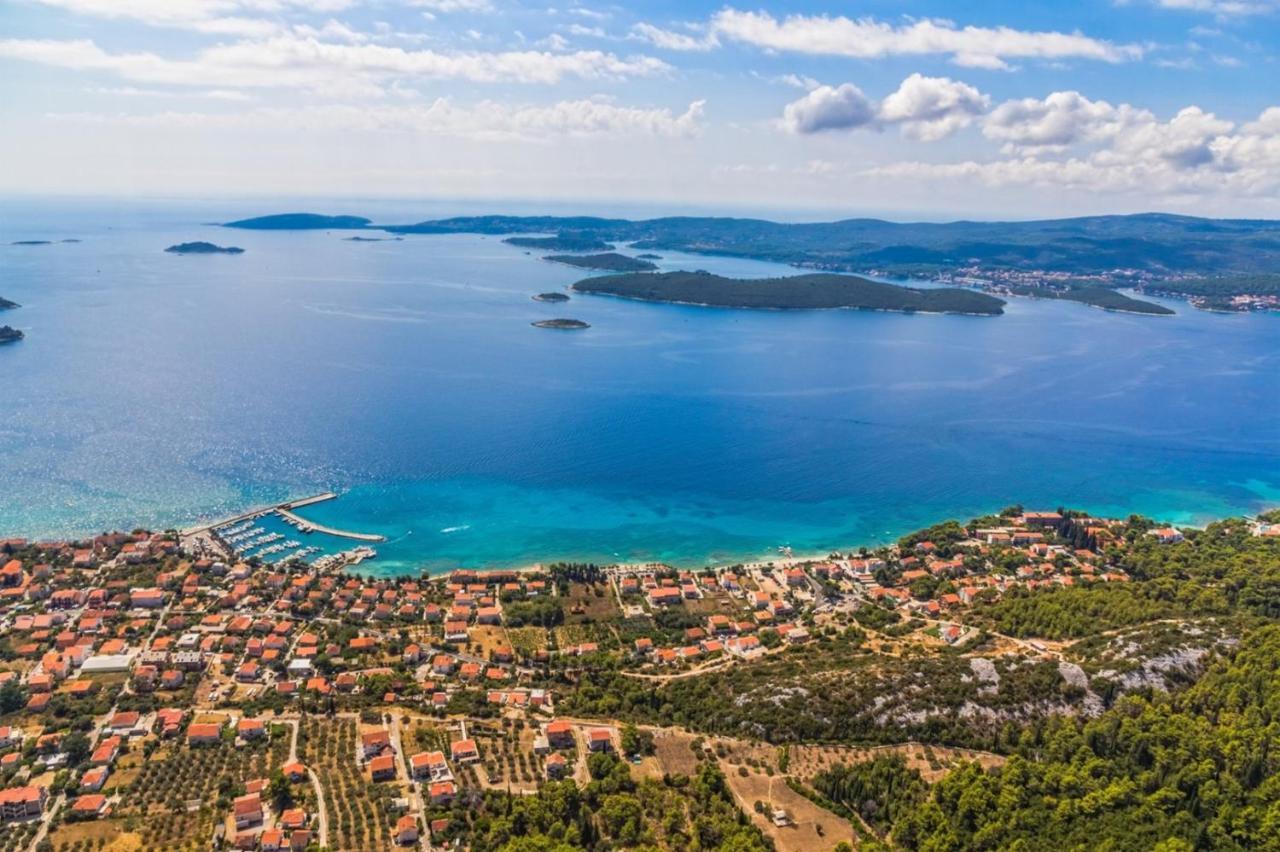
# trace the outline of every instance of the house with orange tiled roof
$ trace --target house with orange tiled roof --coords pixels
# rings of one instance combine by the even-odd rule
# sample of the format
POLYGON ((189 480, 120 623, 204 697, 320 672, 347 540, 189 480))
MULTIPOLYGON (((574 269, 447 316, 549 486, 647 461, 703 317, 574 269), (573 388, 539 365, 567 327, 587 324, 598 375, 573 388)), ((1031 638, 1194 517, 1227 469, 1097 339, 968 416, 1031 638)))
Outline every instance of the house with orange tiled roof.
POLYGON ((369 762, 370 779, 375 782, 394 780, 396 776, 396 770, 394 757, 390 755, 383 755, 372 758, 369 762))
POLYGON ((561 720, 553 720, 546 725, 545 732, 548 742, 553 748, 565 748, 575 746, 571 722, 561 720))
POLYGON ((361 738, 362 753, 366 759, 381 755, 383 751, 390 748, 390 733, 385 730, 377 730, 364 733, 361 738))
POLYGON ((396 823, 395 834, 395 840, 398 845, 416 845, 419 838, 418 821, 415 816, 406 814, 400 817, 396 823))
POLYGON ((443 753, 439 751, 416 753, 410 759, 410 771, 414 780, 429 780, 433 781, 452 780, 452 775, 443 753))
POLYGON ((461 763, 467 763, 479 760, 478 748, 474 739, 466 739, 450 743, 451 758, 456 762, 461 763))
POLYGON ((599 728, 588 731, 587 740, 589 750, 595 752, 604 752, 612 750, 613 744, 612 734, 608 729, 599 728))
POLYGON ((77 797, 71 807, 71 814, 74 819, 96 819, 105 815, 109 810, 107 797, 99 793, 91 793, 77 797))
POLYGON ((237 830, 242 830, 262 822, 264 818, 264 810, 260 795, 256 793, 252 793, 236 798, 233 802, 233 816, 237 830))
POLYGON ((199 723, 190 725, 187 730, 187 741, 189 746, 216 744, 220 740, 221 732, 221 726, 213 723, 199 723))

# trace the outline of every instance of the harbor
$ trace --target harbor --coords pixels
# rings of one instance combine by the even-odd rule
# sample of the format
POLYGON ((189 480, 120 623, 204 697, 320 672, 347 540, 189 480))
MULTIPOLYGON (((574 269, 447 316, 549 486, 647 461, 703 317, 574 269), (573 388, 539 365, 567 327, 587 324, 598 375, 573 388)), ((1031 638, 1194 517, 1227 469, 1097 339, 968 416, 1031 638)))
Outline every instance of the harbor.
POLYGON ((331 491, 299 499, 257 508, 232 517, 188 528, 180 533, 188 552, 224 559, 256 559, 267 565, 278 565, 298 561, 324 567, 340 567, 374 558, 378 553, 368 544, 386 541, 385 536, 335 528, 311 522, 294 511, 333 499, 338 495, 331 491), (343 544, 347 539, 363 543, 347 550, 343 544))

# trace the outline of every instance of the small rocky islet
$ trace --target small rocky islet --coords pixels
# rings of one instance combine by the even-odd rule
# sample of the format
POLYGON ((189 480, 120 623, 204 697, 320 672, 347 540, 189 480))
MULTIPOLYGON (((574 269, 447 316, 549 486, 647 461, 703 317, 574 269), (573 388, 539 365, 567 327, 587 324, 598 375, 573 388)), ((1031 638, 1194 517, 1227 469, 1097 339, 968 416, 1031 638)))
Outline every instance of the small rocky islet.
POLYGON ((543 292, 530 297, 535 301, 551 303, 561 303, 569 301, 570 297, 566 294, 558 292, 543 292))
POLYGON ((201 241, 194 241, 169 246, 164 251, 168 253, 179 254, 241 254, 245 252, 243 248, 232 246, 223 247, 209 242, 201 241))
POLYGON ((581 320, 566 318, 557 318, 535 321, 531 323, 535 328, 566 330, 577 330, 590 328, 589 324, 581 320))

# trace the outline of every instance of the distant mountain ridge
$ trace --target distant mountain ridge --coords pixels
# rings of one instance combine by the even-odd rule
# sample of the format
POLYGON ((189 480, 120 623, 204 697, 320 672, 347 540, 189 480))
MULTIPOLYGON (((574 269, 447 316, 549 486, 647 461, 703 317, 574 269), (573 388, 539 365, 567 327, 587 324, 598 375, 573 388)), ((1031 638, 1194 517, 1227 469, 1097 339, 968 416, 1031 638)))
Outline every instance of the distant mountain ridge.
POLYGON ((1162 213, 1147 213, 1029 221, 995 222, 899 223, 865 217, 822 223, 781 223, 760 219, 717 217, 671 217, 637 220, 583 216, 471 216, 428 220, 408 225, 375 225, 359 216, 322 217, 311 214, 287 214, 228 223, 233 227, 269 229, 331 227, 375 228, 400 234, 478 233, 482 234, 549 233, 566 240, 633 243, 635 248, 672 250, 762 259, 818 269, 912 275, 977 266, 990 269, 1030 270, 1079 275, 1103 275, 1126 269, 1158 278, 1266 274, 1280 267, 1280 221, 1251 219, 1210 219, 1162 213))

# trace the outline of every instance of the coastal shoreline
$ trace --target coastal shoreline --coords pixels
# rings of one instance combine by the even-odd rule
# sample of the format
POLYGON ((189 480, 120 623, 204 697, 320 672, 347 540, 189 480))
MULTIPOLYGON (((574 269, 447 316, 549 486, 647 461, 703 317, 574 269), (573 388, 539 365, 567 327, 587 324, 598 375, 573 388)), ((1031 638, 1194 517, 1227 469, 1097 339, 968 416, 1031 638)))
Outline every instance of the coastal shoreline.
MULTIPOLYGON (((383 564, 376 557, 345 568, 348 573, 385 578, 437 576, 455 571, 471 571, 479 573, 538 573, 557 563, 587 562, 615 567, 624 571, 650 571, 656 566, 686 567, 690 569, 720 569, 732 566, 753 567, 789 567, 827 560, 834 553, 855 553, 863 549, 872 550, 893 542, 918 528, 909 523, 900 530, 887 533, 884 538, 784 553, 770 554, 766 551, 714 559, 635 559, 614 561, 568 555, 542 558, 530 557, 530 561, 514 565, 486 565, 478 566, 461 564, 435 569, 428 566, 383 572, 377 569, 383 564)), ((340 498, 340 493, 329 491, 319 495, 289 501, 181 530, 183 537, 197 531, 207 531, 235 522, 275 511, 282 506, 303 507, 340 498)), ((1197 530, 1210 522, 1239 515, 1239 512, 1230 512, 1222 516, 1193 513, 1197 521, 1178 520, 1177 527, 1197 530)), ((954 513, 941 513, 927 523, 937 523, 960 516, 954 513)), ((978 514, 995 514, 1003 506, 993 506, 978 514)), ((1260 508, 1258 513, 1280 508, 1279 504, 1260 508)), ((316 530, 322 532, 328 528, 315 524, 316 530)))
MULTIPOLYGON (((479 573, 539 573, 552 564, 582 562, 615 567, 627 571, 651 570, 659 565, 692 570, 761 566, 789 567, 827 560, 832 553, 855 553, 862 549, 873 550, 891 543, 922 526, 970 514, 995 514, 1004 504, 966 511, 939 512, 932 520, 907 522, 901 529, 887 531, 884 537, 818 548, 809 546, 798 552, 770 554, 767 549, 720 558, 694 557, 614 560, 568 553, 540 558, 533 556, 516 564, 492 563, 473 565, 461 564, 433 567, 429 556, 418 559, 419 567, 398 567, 403 560, 393 560, 396 570, 379 570, 391 566, 376 556, 346 566, 342 570, 355 575, 382 578, 402 578, 437 577, 455 571, 471 571, 479 573)), ((189 526, 170 525, 162 528, 176 530, 184 538, 209 535, 216 528, 277 512, 280 507, 301 508, 341 498, 341 492, 327 491, 322 493, 283 501, 212 519, 206 516, 189 526)), ((1179 528, 1198 529, 1210 523, 1230 517, 1251 516, 1280 508, 1278 503, 1262 505, 1250 511, 1235 509, 1220 513, 1180 512, 1177 518, 1136 508, 1112 507, 1106 511, 1147 515, 1176 524, 1179 528)), ((83 534, 47 531, 31 538, 76 540, 83 534)), ((329 535, 327 526, 303 518, 318 533, 329 535)), ((387 536, 359 533, 360 541, 388 540, 387 536)), ((0 538, 15 536, 14 530, 0 530, 0 538)), ((90 536, 102 530, 82 533, 90 536)), ((134 527, 126 523, 121 529, 134 527)))

